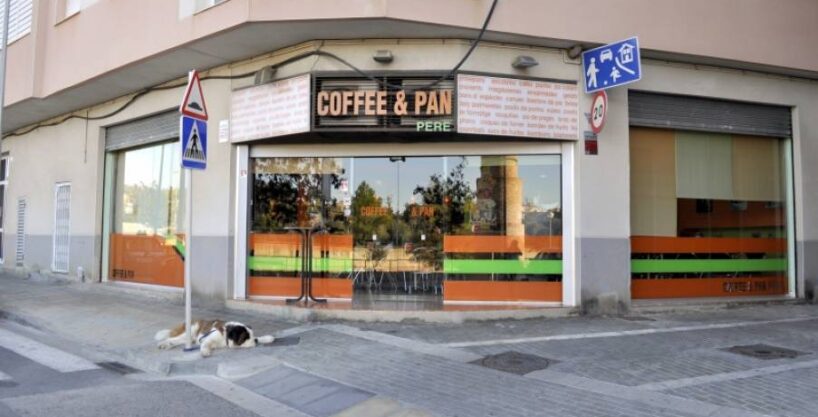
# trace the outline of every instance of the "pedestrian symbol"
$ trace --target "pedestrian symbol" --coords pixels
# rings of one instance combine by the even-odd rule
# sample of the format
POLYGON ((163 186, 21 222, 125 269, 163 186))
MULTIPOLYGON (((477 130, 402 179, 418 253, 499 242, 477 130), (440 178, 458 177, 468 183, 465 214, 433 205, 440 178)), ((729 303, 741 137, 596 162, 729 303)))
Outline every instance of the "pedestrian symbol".
POLYGON ((586 72, 587 80, 587 85, 588 89, 597 88, 597 74, 599 70, 596 66, 596 59, 591 57, 590 63, 586 72))
POLYGON ((585 92, 589 93, 634 82, 641 79, 641 66, 638 39, 634 37, 623 41, 603 46, 583 52, 582 56, 585 86, 585 92))
POLYGON ((199 120, 186 116, 181 116, 181 124, 182 166, 185 168, 198 169, 205 169, 207 160, 207 125, 205 121, 199 120))

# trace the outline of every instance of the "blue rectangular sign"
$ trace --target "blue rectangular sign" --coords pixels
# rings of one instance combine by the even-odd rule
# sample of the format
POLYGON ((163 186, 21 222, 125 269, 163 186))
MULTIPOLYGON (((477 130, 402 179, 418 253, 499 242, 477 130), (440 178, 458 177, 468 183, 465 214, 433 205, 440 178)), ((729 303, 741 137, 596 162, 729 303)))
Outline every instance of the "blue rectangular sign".
POLYGON ((190 169, 198 169, 202 170, 206 169, 207 155, 207 125, 206 121, 200 120, 187 116, 182 116, 180 121, 181 131, 181 135, 180 139, 182 152, 182 167, 190 169))
POLYGON ((641 80, 641 59, 637 36, 622 41, 595 48, 582 53, 582 58, 585 87, 585 92, 590 93, 635 82, 641 80))

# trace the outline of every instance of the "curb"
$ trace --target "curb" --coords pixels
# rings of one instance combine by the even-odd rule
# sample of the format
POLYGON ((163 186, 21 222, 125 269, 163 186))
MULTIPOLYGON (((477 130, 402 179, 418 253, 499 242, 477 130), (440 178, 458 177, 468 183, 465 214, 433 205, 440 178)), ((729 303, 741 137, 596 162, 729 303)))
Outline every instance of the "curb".
POLYGON ((762 306, 787 305, 805 305, 810 303, 804 299, 790 298, 785 299, 759 299, 729 300, 697 301, 687 301, 683 303, 675 304, 656 305, 635 303, 631 305, 630 312, 634 314, 650 315, 653 314, 667 314, 725 310, 746 308, 762 306))
POLYGON ((488 321, 510 319, 519 320, 541 318, 559 318, 570 317, 580 315, 578 309, 570 307, 554 307, 484 310, 464 311, 430 311, 418 310, 412 311, 390 310, 368 310, 315 308, 266 304, 249 300, 225 300, 225 307, 229 310, 246 313, 262 314, 274 318, 299 322, 342 321, 372 323, 376 322, 393 323, 420 322, 434 324, 461 324, 467 321, 488 321))

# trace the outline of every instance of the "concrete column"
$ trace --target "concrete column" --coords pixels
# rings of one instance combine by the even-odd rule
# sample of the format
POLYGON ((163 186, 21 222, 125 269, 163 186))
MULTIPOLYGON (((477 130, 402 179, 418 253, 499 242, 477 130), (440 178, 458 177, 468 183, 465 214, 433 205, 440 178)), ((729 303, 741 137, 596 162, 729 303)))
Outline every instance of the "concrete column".
MULTIPOLYGON (((615 314, 627 311, 630 305, 630 198, 628 103, 626 87, 608 90, 609 103, 606 123, 604 129, 598 136, 598 155, 585 155, 582 143, 578 144, 578 153, 576 161, 577 229, 577 258, 579 281, 581 285, 580 301, 583 312, 590 314, 615 314)), ((592 95, 581 94, 580 111, 585 113, 590 111, 592 95)), ((580 123, 582 130, 591 130, 585 117, 580 123)))

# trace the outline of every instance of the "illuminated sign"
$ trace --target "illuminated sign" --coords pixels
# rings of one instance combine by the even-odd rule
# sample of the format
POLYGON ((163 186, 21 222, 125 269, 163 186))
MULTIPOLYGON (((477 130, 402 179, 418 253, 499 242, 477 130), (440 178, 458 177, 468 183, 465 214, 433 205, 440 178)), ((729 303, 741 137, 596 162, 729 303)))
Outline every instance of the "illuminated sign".
POLYGON ((330 76, 316 78, 313 100, 313 130, 335 130, 352 129, 365 131, 370 129, 382 131, 451 132, 455 130, 453 118, 455 103, 453 80, 443 80, 436 83, 434 78, 423 78, 408 76, 387 76, 376 79, 358 78, 342 78, 330 76))
MULTIPOLYGON (((321 91, 316 96, 316 111, 319 116, 385 116, 390 114, 387 107, 387 91, 383 90, 375 91, 371 90, 343 91, 321 91)), ((452 90, 428 91, 413 91, 399 90, 394 94, 395 100, 391 107, 391 114, 398 116, 436 116, 452 114, 452 90)))

